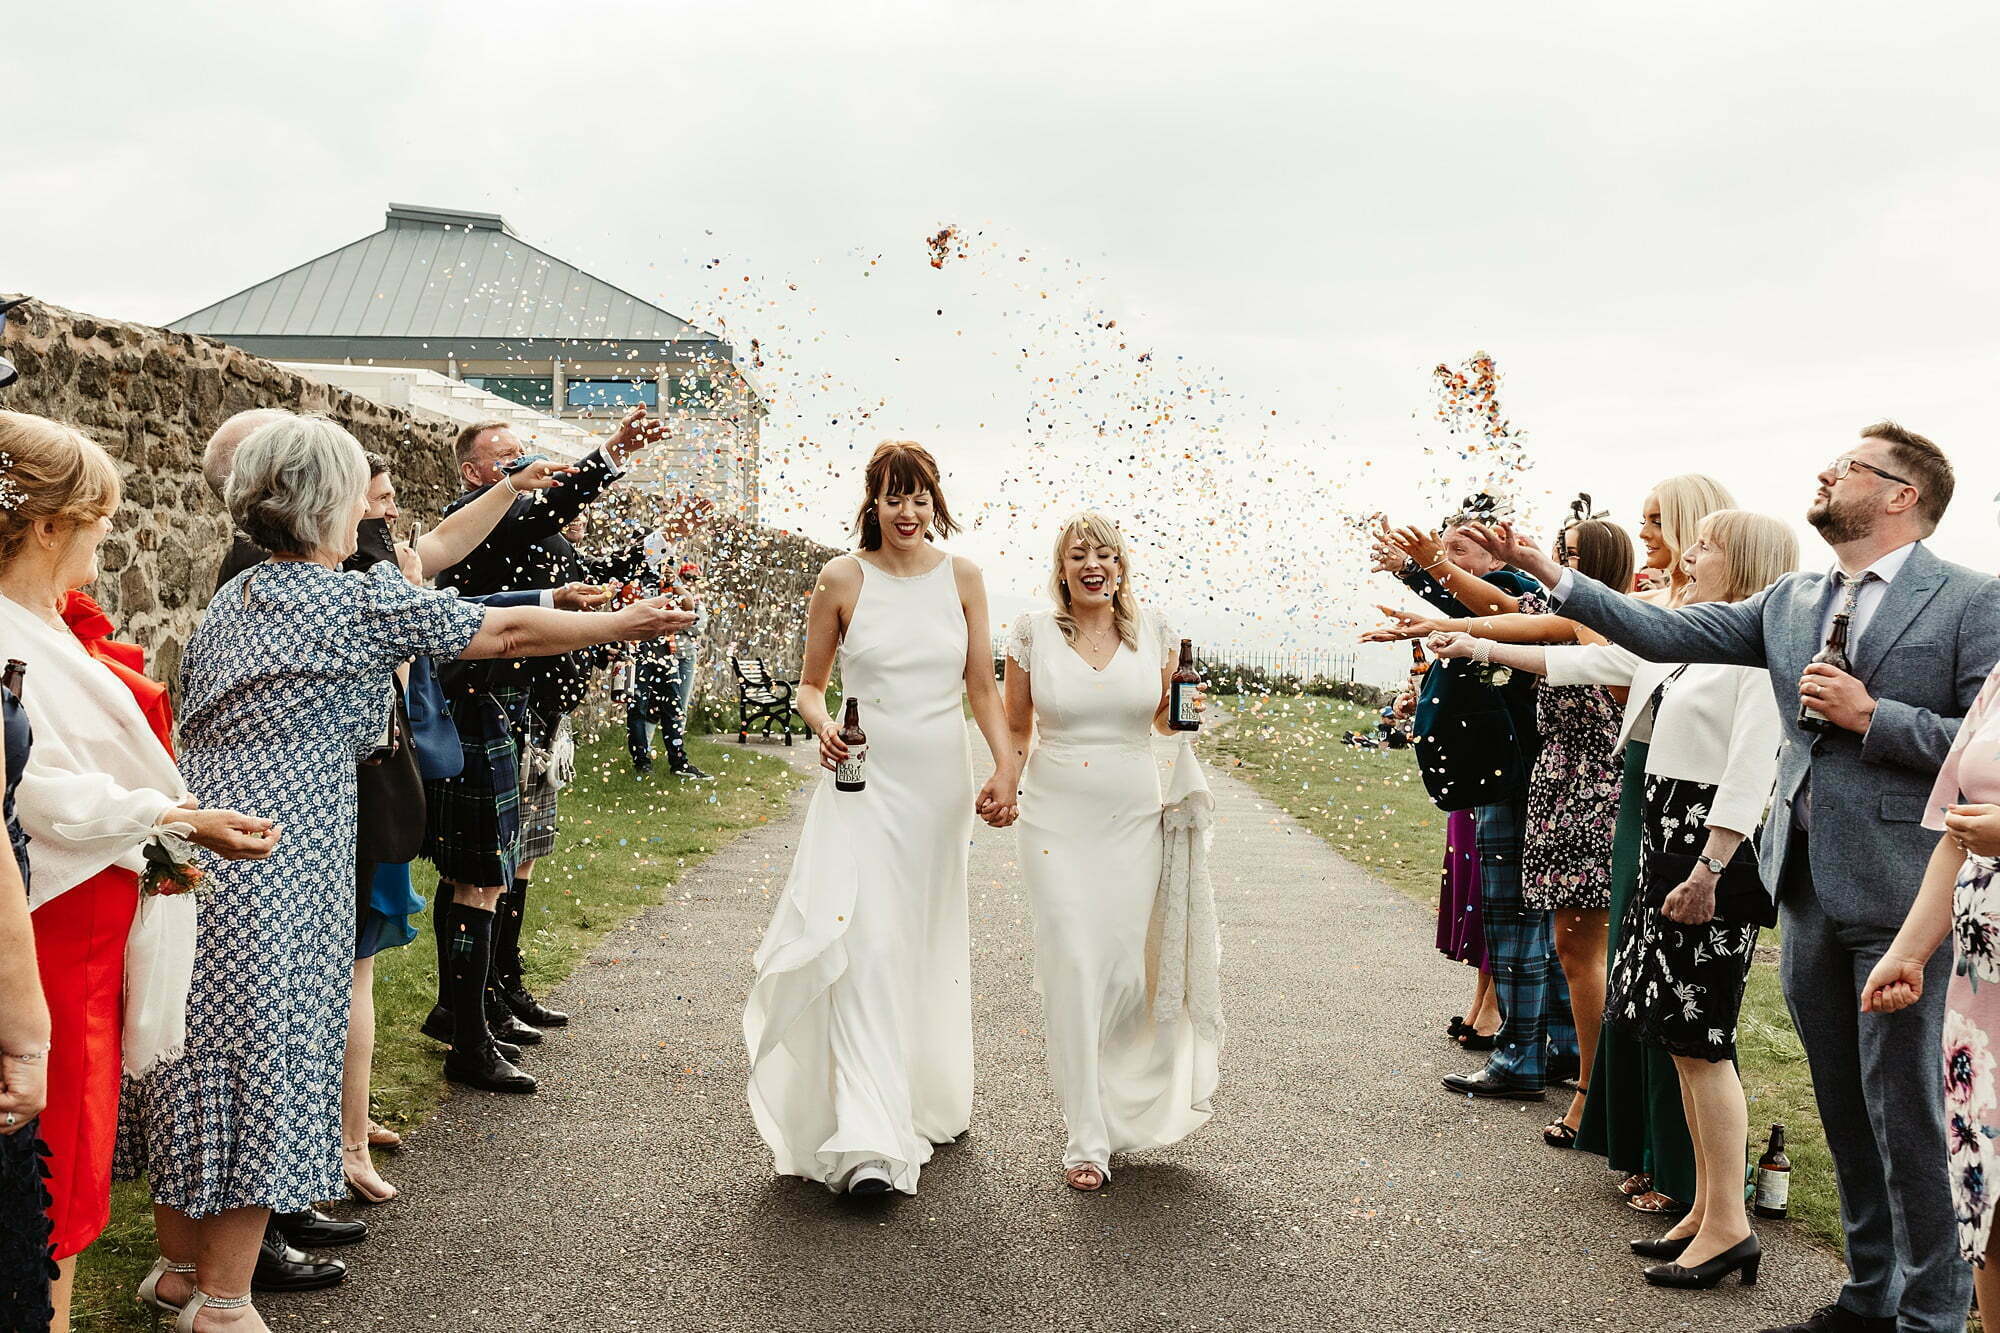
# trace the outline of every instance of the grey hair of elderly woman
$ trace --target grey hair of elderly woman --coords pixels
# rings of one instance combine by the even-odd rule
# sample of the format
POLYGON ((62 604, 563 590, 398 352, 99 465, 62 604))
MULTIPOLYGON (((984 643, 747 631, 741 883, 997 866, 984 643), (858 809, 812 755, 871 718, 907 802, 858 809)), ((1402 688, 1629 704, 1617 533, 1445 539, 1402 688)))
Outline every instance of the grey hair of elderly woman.
POLYGON ((252 541, 275 553, 304 557, 327 556, 342 560, 355 549, 356 525, 371 475, 362 447, 347 430, 323 416, 293 416, 259 427, 238 447, 225 494, 234 522, 252 541))

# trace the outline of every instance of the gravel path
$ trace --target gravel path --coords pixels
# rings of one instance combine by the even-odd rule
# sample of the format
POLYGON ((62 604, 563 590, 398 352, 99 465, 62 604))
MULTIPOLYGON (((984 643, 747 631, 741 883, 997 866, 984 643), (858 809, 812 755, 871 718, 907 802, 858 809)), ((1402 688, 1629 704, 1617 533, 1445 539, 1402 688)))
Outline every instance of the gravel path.
POLYGON ((744 1103, 740 1013, 753 951, 787 870, 802 811, 740 839, 683 880, 680 895, 617 930, 557 996, 577 1023, 529 1058, 544 1091, 526 1100, 459 1094, 384 1168, 406 1193, 367 1214, 375 1236, 345 1253, 352 1275, 334 1292, 260 1302, 274 1327, 326 1329, 1015 1330, 1394 1330, 1751 1329, 1797 1317, 1835 1294, 1838 1260, 1774 1223, 1760 1285, 1699 1294, 1649 1290, 1624 1244, 1649 1224, 1622 1206, 1598 1160, 1545 1149, 1536 1133, 1560 1105, 1476 1104, 1443 1094, 1438 1076, 1475 1065, 1440 1032, 1470 991, 1468 974, 1431 950, 1429 914, 1358 869, 1233 778, 1213 776, 1223 818, 1213 855, 1222 914, 1229 1040, 1215 1119, 1183 1144, 1134 1159, 1099 1196, 1078 1196, 1060 1185, 1061 1124, 1044 1065, 1025 896, 1013 866, 1013 835, 979 828, 971 858, 978 1091, 971 1133, 933 1159, 918 1198, 860 1203, 772 1174, 744 1103))

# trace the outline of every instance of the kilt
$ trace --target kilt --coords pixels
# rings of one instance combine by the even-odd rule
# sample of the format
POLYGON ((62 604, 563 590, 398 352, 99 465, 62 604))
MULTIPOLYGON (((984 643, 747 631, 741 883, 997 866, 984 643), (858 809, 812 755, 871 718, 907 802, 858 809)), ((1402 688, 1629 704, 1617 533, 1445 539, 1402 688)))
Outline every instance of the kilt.
POLYGON ((554 780, 552 764, 523 764, 520 804, 521 842, 517 860, 526 862, 546 856, 554 850, 558 828, 558 788, 554 780))
POLYGON ((423 856, 432 861, 441 879, 468 886, 505 887, 513 880, 522 840, 521 789, 515 732, 507 702, 524 709, 526 689, 502 689, 490 693, 456 694, 449 699, 450 713, 459 736, 466 767, 458 777, 425 782, 427 809, 423 856))

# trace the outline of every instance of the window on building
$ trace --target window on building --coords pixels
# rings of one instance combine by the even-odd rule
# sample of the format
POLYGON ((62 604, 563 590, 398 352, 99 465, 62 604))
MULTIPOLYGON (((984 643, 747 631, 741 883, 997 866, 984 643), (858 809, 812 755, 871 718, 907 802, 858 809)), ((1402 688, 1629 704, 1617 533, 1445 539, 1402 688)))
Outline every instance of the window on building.
POLYGON ((464 383, 542 412, 550 410, 553 404, 553 387, 550 377, 516 376, 466 376, 464 383))
POLYGON ((718 406, 715 386, 713 380, 706 376, 684 376, 676 375, 669 381, 673 405, 679 408, 696 411, 710 410, 718 406))
POLYGON ((658 406, 658 385, 653 379, 624 380, 616 379, 573 379, 568 381, 566 403, 571 408, 627 408, 642 404, 652 408, 658 406))

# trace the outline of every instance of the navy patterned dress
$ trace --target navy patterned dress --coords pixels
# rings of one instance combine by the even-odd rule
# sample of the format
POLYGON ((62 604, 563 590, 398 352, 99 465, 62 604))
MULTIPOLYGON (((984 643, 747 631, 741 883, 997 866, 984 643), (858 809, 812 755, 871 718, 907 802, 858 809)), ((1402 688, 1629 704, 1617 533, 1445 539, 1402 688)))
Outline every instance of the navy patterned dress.
MULTIPOLYGON (((1605 687, 1593 685, 1552 686, 1544 681, 1537 686, 1537 710, 1543 745, 1530 777, 1522 869, 1522 897, 1534 910, 1605 909, 1610 906, 1612 851, 1622 784, 1622 763, 1615 750, 1623 711, 1605 687)), ((1519 597, 1522 613, 1546 614, 1552 606, 1545 594, 1532 592, 1519 597)))
POLYGON ((340 1085, 354 954, 357 759, 373 747, 387 723, 394 667, 417 653, 455 659, 476 635, 485 610, 451 595, 413 587, 391 563, 359 575, 301 562, 271 562, 248 570, 220 589, 184 655, 181 770, 203 803, 270 817, 283 828, 279 847, 266 861, 203 860, 215 893, 202 903, 184 1057, 158 1066, 137 1086, 127 1144, 149 1175, 154 1200, 195 1218, 250 1205, 290 1212, 341 1194, 340 1085))

